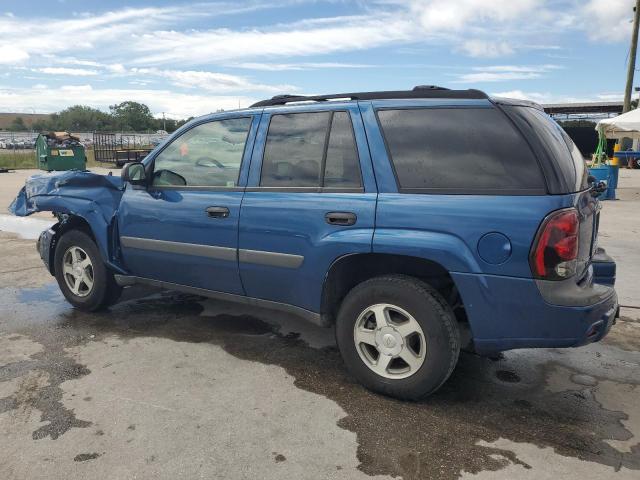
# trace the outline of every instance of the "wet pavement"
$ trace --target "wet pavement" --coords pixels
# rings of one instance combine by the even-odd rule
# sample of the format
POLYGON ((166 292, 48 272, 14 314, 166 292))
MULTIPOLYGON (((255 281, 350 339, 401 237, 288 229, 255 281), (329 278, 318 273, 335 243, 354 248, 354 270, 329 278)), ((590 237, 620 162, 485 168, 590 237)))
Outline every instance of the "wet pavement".
POLYGON ((493 360, 463 353, 452 377, 437 394, 419 403, 402 402, 372 394, 358 385, 344 369, 331 332, 281 314, 221 303, 182 294, 136 288, 126 291, 125 300, 107 312, 85 315, 67 305, 53 280, 37 263, 33 242, 0 232, 0 246, 11 255, 0 263, 0 468, 0 478, 335 478, 400 477, 407 479, 504 478, 640 478, 640 319, 624 317, 604 342, 579 349, 513 351, 493 360))
MULTIPOLYGON (((578 349, 514 350, 492 360, 463 352, 451 378, 436 395, 417 403, 395 401, 366 391, 347 374, 335 346, 332 330, 321 329, 291 316, 179 294, 135 287, 125 291, 124 301, 106 312, 86 315, 69 307, 35 252, 34 241, 0 231, 0 479, 166 478, 329 479, 399 478, 410 479, 640 479, 640 261, 639 238, 640 171, 621 171, 620 202, 605 202, 599 242, 618 260, 618 287, 624 315, 603 342, 578 349)), ((1 231, 14 219, 1 218, 1 231)))

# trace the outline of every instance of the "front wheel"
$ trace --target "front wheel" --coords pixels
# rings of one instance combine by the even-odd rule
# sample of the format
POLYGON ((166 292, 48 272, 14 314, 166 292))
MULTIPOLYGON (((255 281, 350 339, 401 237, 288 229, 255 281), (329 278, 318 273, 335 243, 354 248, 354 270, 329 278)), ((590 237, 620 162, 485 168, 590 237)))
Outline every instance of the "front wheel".
POLYGON ((89 235, 79 230, 71 230, 62 235, 56 247, 54 261, 55 276, 61 290, 67 301, 77 308, 84 311, 95 311, 114 303, 118 298, 122 289, 116 284, 114 276, 105 266, 95 243, 89 235))
POLYGON ((364 386, 376 392, 402 399, 417 400, 435 392, 448 378, 456 365, 460 348, 459 334, 455 317, 450 307, 441 295, 431 286, 416 278, 398 275, 373 278, 358 285, 346 296, 339 310, 336 326, 336 334, 338 346, 348 369, 364 386))

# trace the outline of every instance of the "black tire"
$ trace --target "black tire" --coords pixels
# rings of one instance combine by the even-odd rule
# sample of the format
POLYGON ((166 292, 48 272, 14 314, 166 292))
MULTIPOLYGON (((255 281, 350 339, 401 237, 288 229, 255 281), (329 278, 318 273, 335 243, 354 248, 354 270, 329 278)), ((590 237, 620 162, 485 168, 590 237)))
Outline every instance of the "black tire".
POLYGON ((347 368, 354 377, 368 389, 386 395, 405 400, 417 400, 433 393, 449 378, 457 362, 460 349, 459 333, 454 313, 446 301, 433 287, 416 278, 402 275, 390 275, 372 278, 358 285, 350 291, 340 306, 336 326, 336 337, 338 346, 347 368), (426 346, 426 356, 423 363, 417 371, 407 378, 391 379, 379 375, 370 369, 361 358, 354 341, 354 327, 358 317, 367 308, 378 303, 388 303, 403 309, 414 317, 424 332, 426 346))
POLYGON ((121 287, 117 285, 113 273, 107 269, 103 262, 97 246, 92 238, 82 230, 70 230, 62 235, 56 246, 54 260, 55 277, 61 290, 67 301, 80 310, 89 312, 99 310, 115 303, 118 299, 122 291, 121 287), (63 267, 64 254, 72 247, 80 247, 91 260, 93 276, 93 285, 89 293, 85 296, 79 296, 73 293, 64 278, 63 267))

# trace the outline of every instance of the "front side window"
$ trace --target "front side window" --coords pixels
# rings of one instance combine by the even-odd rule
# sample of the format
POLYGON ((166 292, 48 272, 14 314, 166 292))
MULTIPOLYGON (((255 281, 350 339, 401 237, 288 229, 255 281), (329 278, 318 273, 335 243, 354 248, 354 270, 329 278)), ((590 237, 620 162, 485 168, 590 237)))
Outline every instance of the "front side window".
POLYGON ((260 185, 267 187, 317 187, 340 188, 357 188, 362 185, 355 139, 349 113, 342 111, 336 112, 320 112, 273 115, 269 125, 262 166, 260 185))
POLYGON ((522 136, 511 124, 503 113, 493 108, 419 108, 421 109, 379 110, 378 115, 400 188, 405 189, 430 190, 436 193, 468 193, 503 192, 538 193, 544 191, 545 185, 541 170, 530 148, 522 136))
POLYGON ((153 186, 190 186, 233 187, 237 185, 241 163, 248 134, 252 121, 251 117, 220 120, 205 123, 190 129, 174 140, 155 158, 153 180, 153 186))

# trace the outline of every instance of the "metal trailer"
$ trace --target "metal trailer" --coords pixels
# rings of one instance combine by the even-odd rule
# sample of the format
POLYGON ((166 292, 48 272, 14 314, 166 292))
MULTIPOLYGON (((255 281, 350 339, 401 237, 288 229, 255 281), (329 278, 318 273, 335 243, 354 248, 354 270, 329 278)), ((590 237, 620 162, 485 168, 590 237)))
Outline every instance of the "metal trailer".
POLYGON ((114 164, 118 167, 122 167, 125 163, 140 161, 152 150, 138 141, 136 135, 130 134, 103 133, 93 132, 93 139, 94 157, 97 162, 114 164))

